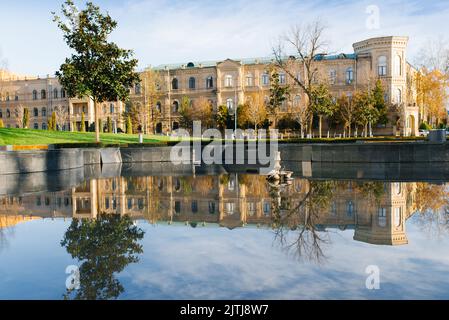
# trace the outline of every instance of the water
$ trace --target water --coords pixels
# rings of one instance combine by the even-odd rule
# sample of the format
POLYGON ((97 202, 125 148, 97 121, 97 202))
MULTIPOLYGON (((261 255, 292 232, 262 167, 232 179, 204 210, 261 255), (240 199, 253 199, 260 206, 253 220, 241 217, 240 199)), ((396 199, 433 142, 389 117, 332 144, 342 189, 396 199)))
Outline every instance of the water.
POLYGON ((16 182, 3 188, 9 193, 0 197, 0 299, 341 299, 449 299, 449 190, 445 182, 365 180, 345 177, 331 180, 302 177, 298 172, 290 185, 270 185, 262 175, 229 173, 196 174, 150 175, 105 170, 95 178, 79 172, 59 174, 59 178, 29 176, 8 180, 16 182), (378 270, 379 289, 369 290, 366 282, 372 270, 378 270), (79 283, 76 273, 70 274, 71 267, 79 270, 79 283), (76 285, 79 289, 68 290, 76 285))

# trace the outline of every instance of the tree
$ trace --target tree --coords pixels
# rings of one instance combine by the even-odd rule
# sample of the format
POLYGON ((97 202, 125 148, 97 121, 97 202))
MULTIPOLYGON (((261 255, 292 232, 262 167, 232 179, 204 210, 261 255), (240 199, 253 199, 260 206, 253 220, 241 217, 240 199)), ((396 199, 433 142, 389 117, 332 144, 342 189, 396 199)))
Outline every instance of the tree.
POLYGON ((0 128, 4 128, 4 124, 2 119, 0 119, 0 128))
POLYGON ((140 114, 143 119, 145 125, 143 127, 146 134, 146 126, 149 118, 155 134, 156 121, 157 122, 161 112, 157 108, 157 104, 163 95, 162 89, 164 81, 161 75, 158 71, 154 70, 150 67, 140 74, 140 83, 144 97, 144 105, 140 114))
POLYGON ((328 86, 324 84, 320 84, 312 87, 312 95, 313 99, 310 104, 311 109, 314 114, 318 116, 319 122, 319 138, 323 137, 322 136, 322 117, 329 117, 333 115, 335 111, 335 104, 329 91, 328 86))
POLYGON ((422 48, 420 52, 417 56, 415 65, 419 66, 420 68, 424 68, 428 70, 438 70, 447 75, 449 75, 449 48, 447 45, 447 40, 442 38, 438 39, 430 39, 423 49, 422 48))
POLYGON ((135 133, 138 129, 140 124, 138 106, 130 101, 127 101, 125 111, 123 112, 122 117, 125 123, 128 119, 128 116, 131 120, 132 128, 135 133))
POLYGON ((279 69, 284 71, 295 84, 305 93, 307 100, 307 107, 310 113, 309 123, 309 133, 312 133, 313 114, 311 111, 313 102, 315 98, 313 89, 319 80, 318 64, 322 53, 326 51, 326 43, 323 39, 323 34, 326 28, 318 21, 304 26, 294 26, 289 33, 281 39, 277 47, 273 47, 273 53, 275 57, 275 64, 279 69), (285 45, 289 46, 287 50, 284 49, 285 45))
POLYGON ((416 74, 417 94, 417 102, 423 109, 422 111, 430 124, 435 127, 439 125, 443 119, 447 119, 447 114, 446 107, 448 103, 449 76, 443 73, 439 70, 434 70, 430 71, 425 68, 416 74))
POLYGON ((368 135, 368 126, 370 126, 377 122, 379 118, 379 112, 374 106, 374 99, 369 91, 357 91, 353 97, 353 101, 355 108, 355 120, 357 124, 363 126, 363 133, 366 138, 368 135))
POLYGON ((267 109, 263 94, 259 91, 256 92, 248 93, 247 98, 248 111, 247 113, 248 117, 248 121, 253 124, 255 129, 256 133, 258 128, 267 118, 267 109))
POLYGON ((79 11, 71 0, 66 0, 62 6, 62 14, 65 20, 53 12, 54 21, 63 32, 65 43, 75 52, 61 65, 60 70, 56 73, 60 82, 66 91, 69 97, 88 97, 93 100, 94 105, 95 119, 96 143, 100 142, 99 117, 99 103, 118 100, 125 101, 129 96, 129 88, 140 80, 135 70, 138 62, 133 57, 133 52, 119 48, 114 42, 108 42, 108 37, 117 26, 117 22, 112 19, 109 14, 102 14, 99 7, 88 1, 84 10, 79 11))
POLYGON ((110 134, 111 133, 113 132, 113 128, 112 121, 110 117, 107 117, 107 130, 110 134))
POLYGON ((29 114, 29 110, 28 108, 24 108, 23 117, 23 128, 28 128, 29 124, 29 119, 30 121, 29 114))
POLYGON ((227 124, 229 123, 230 119, 229 111, 226 105, 219 105, 218 108, 217 113, 215 118, 215 122, 218 128, 223 131, 227 128, 227 124))
POLYGON ((373 106, 377 109, 379 113, 379 117, 378 122, 384 125, 388 123, 388 119, 387 115, 388 111, 387 109, 387 105, 385 101, 385 92, 382 83, 380 79, 378 79, 375 84, 374 88, 372 90, 373 106))
POLYGON ((192 107, 191 110, 192 116, 191 114, 192 121, 201 121, 202 125, 202 127, 206 128, 210 128, 212 127, 214 123, 213 112, 213 107, 211 101, 203 97, 200 97, 195 103, 192 107))
POLYGON ((179 109, 179 113, 181 117, 180 120, 180 126, 183 128, 190 130, 192 129, 193 121, 192 103, 190 99, 186 96, 183 96, 181 100, 181 104, 179 109))
POLYGON ((81 117, 81 124, 80 131, 82 132, 86 132, 85 118, 85 114, 86 113, 82 112, 81 117))
POLYGON ((126 120, 126 133, 129 134, 133 134, 133 128, 131 118, 128 114, 128 116, 126 120))
POLYGON ((117 299, 124 289, 116 275, 123 271, 128 264, 139 262, 139 256, 143 251, 143 246, 138 242, 144 238, 144 231, 134 225, 129 216, 111 215, 101 214, 95 219, 73 219, 61 242, 61 246, 65 248, 72 258, 78 260, 79 264, 80 286, 79 290, 68 289, 64 295, 64 299, 87 300, 96 300, 117 299))
POLYGON ((352 98, 350 99, 347 95, 343 94, 337 101, 337 112, 339 117, 343 124, 343 135, 346 136, 346 129, 348 133, 348 137, 351 137, 351 133, 352 125, 354 124, 356 116, 356 108, 352 98))
POLYGON ((24 122, 23 123, 24 117, 24 109, 23 105, 19 104, 14 109, 15 120, 17 125, 19 128, 23 128, 24 122))
POLYGON ((279 73, 277 72, 276 68, 272 67, 270 69, 270 92, 269 101, 267 105, 267 109, 269 114, 273 117, 273 124, 276 129, 276 124, 278 116, 279 110, 284 102, 286 101, 289 93, 289 87, 280 83, 279 73))
POLYGON ((63 106, 57 106, 54 108, 55 120, 56 129, 61 131, 64 125, 65 125, 68 118, 68 114, 67 109, 63 106))

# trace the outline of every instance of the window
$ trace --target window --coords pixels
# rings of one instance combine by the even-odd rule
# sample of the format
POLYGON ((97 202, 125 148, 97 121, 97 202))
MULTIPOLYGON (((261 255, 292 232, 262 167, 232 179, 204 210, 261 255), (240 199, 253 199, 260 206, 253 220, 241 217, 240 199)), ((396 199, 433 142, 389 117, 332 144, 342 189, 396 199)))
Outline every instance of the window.
POLYGON ((128 210, 132 209, 133 206, 133 202, 132 198, 128 198, 127 202, 127 206, 128 210))
POLYGON ((3 112, 1 108, 0 111, 0 118, 3 118, 3 112))
POLYGON ((10 118, 11 114, 9 109, 7 109, 6 112, 6 117, 9 118, 10 118))
POLYGON ((387 222, 386 215, 386 208, 382 208, 382 207, 378 209, 378 225, 381 227, 385 227, 387 222))
POLYGON ((181 205, 180 201, 175 201, 174 209, 176 214, 179 214, 181 210, 181 205))
POLYGON ((215 202, 211 201, 210 200, 208 205, 209 209, 209 214, 215 214, 216 212, 216 206, 215 202))
POLYGON ((386 76, 387 74, 387 60, 386 56, 380 56, 378 59, 378 75, 381 76, 386 76))
POLYGON ((196 81, 194 77, 190 77, 189 80, 189 89, 195 89, 196 85, 196 81))
POLYGON ((177 113, 179 110, 179 102, 175 100, 172 105, 172 109, 173 113, 177 113))
POLYGON ((41 126, 42 128, 42 130, 47 130, 47 125, 45 122, 41 124, 43 125, 41 126))
POLYGON ((135 94, 138 95, 142 94, 141 93, 141 86, 138 82, 135 86, 134 91, 135 89, 135 94))
POLYGON ((61 89, 61 98, 65 98, 66 97, 66 93, 64 89, 61 89))
POLYGON ((396 101, 398 104, 402 103, 402 93, 401 89, 398 88, 396 92, 396 101))
POLYGON ((293 106, 295 107, 299 107, 300 105, 301 100, 301 96, 300 95, 296 95, 294 98, 293 102, 293 106))
POLYGON ((286 77, 284 73, 280 73, 279 76, 279 83, 281 84, 285 84, 286 82, 286 77))
POLYGON ((226 105, 228 109, 229 110, 233 110, 233 99, 230 98, 226 100, 226 105))
POLYGON ((53 91, 53 97, 54 99, 58 99, 58 90, 55 88, 53 91))
POLYGON ((396 55, 395 60, 395 76, 402 76, 402 58, 398 55, 396 55))
POLYGON ((347 215, 348 217, 352 217, 354 213, 354 205, 352 201, 349 201, 347 204, 347 215))
POLYGON ((43 90, 41 90, 41 98, 42 100, 46 99, 46 92, 43 88, 43 90))
POLYGON ((15 101, 18 101, 19 99, 19 97, 17 93, 15 95, 15 101))
POLYGON ((179 88, 178 83, 178 79, 176 78, 175 77, 172 81, 172 88, 173 90, 177 90, 179 88))
POLYGON ((331 205, 331 212, 330 212, 332 216, 336 216, 337 214, 337 204, 334 200, 331 205))
POLYGON ((34 108, 33 111, 33 113, 34 117, 38 117, 39 111, 38 113, 38 108, 34 108))
POLYGON ((9 92, 6 92, 5 97, 6 95, 6 99, 4 100, 9 101, 10 101, 10 99, 9 92))
POLYGON ((47 111, 45 107, 43 107, 41 111, 41 113, 42 117, 46 117, 47 115, 47 111))
POLYGON ((226 75, 225 78, 225 87, 232 87, 233 85, 233 77, 230 75, 226 75))
POLYGON ((144 209, 144 199, 140 198, 139 200, 138 198, 138 209, 140 210, 144 209))
POLYGON ((245 82, 246 86, 251 87, 254 85, 254 78, 252 74, 248 74, 247 73, 245 82))
POLYGON ((39 127, 38 123, 34 123, 34 128, 35 130, 39 129, 39 127))
POLYGON ((394 226, 397 227, 395 228, 400 227, 401 223, 402 212, 402 208, 400 207, 395 207, 394 210, 394 226))
POLYGON ((37 100, 37 91, 35 90, 33 90, 32 94, 32 98, 33 100, 37 100))
POLYGON ((110 205, 109 199, 107 196, 105 199, 105 208, 108 209, 109 209, 110 205))
POLYGON ((39 196, 37 197, 36 198, 36 204, 37 206, 41 206, 42 202, 41 204, 41 197, 39 196))
POLYGON ((265 85, 269 85, 269 75, 267 73, 263 73, 262 76, 261 81, 262 79, 262 85, 267 86, 265 85))
POLYGON ((156 104, 156 108, 158 112, 161 112, 161 103, 159 100, 156 104))
POLYGON ((191 204, 192 213, 197 213, 198 211, 198 204, 197 200, 193 200, 191 204))
POLYGON ((214 77, 210 76, 206 78, 206 88, 211 89, 209 88, 213 88, 214 84, 213 83, 213 78, 214 77))
POLYGON ((113 114, 115 110, 115 105, 112 103, 110 103, 110 113, 113 114))
POLYGON ((271 210, 271 206, 269 202, 264 202, 263 205, 263 212, 265 216, 269 215, 271 210))
POLYGON ((354 74, 353 69, 354 68, 350 67, 346 70, 346 82, 347 84, 351 84, 352 83, 354 79, 354 74))
POLYGON ((45 206, 49 206, 50 204, 50 198, 46 197, 45 198, 45 206))
POLYGON ((402 194, 401 193, 401 183, 394 183, 394 192, 398 195, 402 194))
POLYGON ((234 214, 235 210, 235 203, 231 202, 227 202, 225 205, 225 207, 226 215, 230 215, 234 214))
POLYGON ((329 71, 329 78, 330 84, 335 84, 336 82, 337 74, 336 70, 333 69, 329 71))
POLYGON ((247 207, 248 215, 250 216, 254 216, 254 215, 256 211, 256 206, 254 202, 249 202, 247 203, 247 207))

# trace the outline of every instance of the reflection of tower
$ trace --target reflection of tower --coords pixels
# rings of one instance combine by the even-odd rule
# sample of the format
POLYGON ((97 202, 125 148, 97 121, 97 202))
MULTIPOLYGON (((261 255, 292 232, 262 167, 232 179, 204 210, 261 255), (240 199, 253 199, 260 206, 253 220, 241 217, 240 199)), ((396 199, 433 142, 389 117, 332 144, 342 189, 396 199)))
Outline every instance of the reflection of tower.
POLYGON ((371 214, 368 219, 359 220, 354 235, 354 240, 375 244, 384 245, 400 245, 407 244, 408 240, 405 231, 405 224, 407 216, 406 207, 407 194, 405 186, 405 183, 385 183, 385 194, 382 198, 377 208, 371 214))

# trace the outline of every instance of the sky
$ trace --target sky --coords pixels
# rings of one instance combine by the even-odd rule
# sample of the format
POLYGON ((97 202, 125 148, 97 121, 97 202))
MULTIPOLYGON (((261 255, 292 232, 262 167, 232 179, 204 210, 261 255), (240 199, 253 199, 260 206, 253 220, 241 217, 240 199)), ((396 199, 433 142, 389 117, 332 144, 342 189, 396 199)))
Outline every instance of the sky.
MULTIPOLYGON (((140 69, 152 65, 196 61, 269 56, 276 40, 293 26, 319 19, 327 26, 325 37, 329 40, 329 53, 351 53, 354 42, 377 36, 397 35, 410 37, 408 60, 413 63, 417 60, 420 50, 432 40, 447 37, 445 33, 449 28, 449 0, 422 1, 418 0, 371 0, 367 1, 335 0, 230 0, 226 1, 158 0, 94 0, 103 10, 108 11, 119 24, 110 39, 123 48, 134 50, 140 69), (379 24, 372 28, 367 28, 367 21, 374 16, 366 11, 373 6, 379 9, 379 24)), ((26 75, 40 75, 53 74, 70 53, 65 44, 60 31, 52 20, 51 11, 59 11, 62 0, 24 0, 18 1, 0 0, 0 31, 0 60, 13 72, 26 75)), ((74 0, 77 6, 82 9, 85 1, 74 0)))

